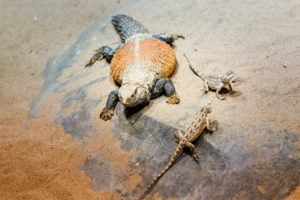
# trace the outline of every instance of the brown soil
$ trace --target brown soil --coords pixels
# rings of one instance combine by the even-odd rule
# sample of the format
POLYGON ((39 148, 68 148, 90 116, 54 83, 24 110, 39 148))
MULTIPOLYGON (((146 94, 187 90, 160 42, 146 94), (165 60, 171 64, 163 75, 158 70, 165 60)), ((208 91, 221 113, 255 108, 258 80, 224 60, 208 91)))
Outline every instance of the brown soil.
POLYGON ((68 135, 64 134, 60 127, 53 127, 51 122, 45 118, 41 118, 27 122, 25 113, 20 113, 11 118, 1 119, 0 162, 0 195, 1 199, 93 199, 101 199, 108 194, 94 192, 91 188, 91 181, 79 168, 83 163, 85 156, 80 150, 80 145, 76 142, 68 135))
POLYGON ((99 145, 99 139, 90 138, 80 141, 73 140, 70 135, 66 134, 61 126, 53 124, 55 109, 51 104, 43 107, 36 119, 28 120, 29 105, 40 89, 42 83, 40 75, 48 58, 56 54, 58 49, 62 49, 75 39, 82 28, 92 23, 105 13, 107 8, 116 6, 116 2, 106 6, 92 2, 65 1, 57 4, 46 1, 28 1, 22 4, 16 4, 12 2, 0 1, 1 13, 1 29, 6 31, 0 33, 1 40, 5 42, 0 45, 0 125, 0 199, 9 200, 59 199, 63 200, 72 199, 108 199, 113 195, 113 199, 121 199, 117 193, 112 195, 110 191, 98 192, 93 191, 92 182, 89 176, 81 169, 87 157, 95 153, 103 152, 109 156, 113 166, 125 171, 126 165, 117 164, 129 158, 125 155, 116 153, 114 155, 108 147, 99 145), (72 23, 64 23, 71 18, 72 23), (77 15, 80 11, 82 15, 77 15), (70 31, 61 31, 66 29, 70 31))

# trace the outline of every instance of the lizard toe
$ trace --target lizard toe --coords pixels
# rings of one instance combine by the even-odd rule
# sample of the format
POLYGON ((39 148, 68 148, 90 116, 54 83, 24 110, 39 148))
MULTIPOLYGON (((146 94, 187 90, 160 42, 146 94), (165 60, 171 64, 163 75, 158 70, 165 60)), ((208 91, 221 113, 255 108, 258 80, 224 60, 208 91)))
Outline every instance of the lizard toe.
POLYGON ((166 102, 169 104, 176 104, 180 103, 180 99, 178 95, 176 93, 174 94, 169 97, 168 97, 166 102))
POLYGON ((110 109, 104 108, 100 114, 100 118, 104 120, 105 121, 110 120, 112 117, 114 113, 114 111, 110 109))
POLYGON ((186 39, 185 38, 183 35, 179 34, 173 34, 172 37, 175 41, 176 40, 180 38, 182 39, 186 39))
POLYGON ((219 100, 225 100, 225 97, 221 97, 223 96, 217 98, 221 99, 219 100))

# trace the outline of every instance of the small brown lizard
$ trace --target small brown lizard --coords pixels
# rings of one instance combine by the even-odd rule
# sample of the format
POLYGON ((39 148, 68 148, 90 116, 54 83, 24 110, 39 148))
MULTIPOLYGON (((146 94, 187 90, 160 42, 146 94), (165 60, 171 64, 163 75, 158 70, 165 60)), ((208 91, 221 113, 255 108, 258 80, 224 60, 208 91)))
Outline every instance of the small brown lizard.
POLYGON ((190 68, 193 72, 196 75, 201 78, 204 82, 204 91, 208 93, 209 89, 216 91, 216 95, 218 99, 224 100, 226 98, 219 94, 219 93, 223 87, 224 89, 227 85, 228 86, 230 91, 234 91, 232 89, 231 83, 235 80, 234 75, 235 75, 233 71, 229 70, 223 74, 219 75, 205 75, 201 73, 197 72, 198 71, 194 68, 193 67, 191 63, 185 54, 184 55, 188 62, 190 68))
POLYGON ((166 173, 168 169, 170 169, 177 159, 181 154, 185 148, 189 149, 193 158, 198 162, 198 157, 195 151, 195 146, 191 143, 198 139, 202 132, 206 129, 211 132, 215 131, 217 128, 217 121, 215 120, 211 120, 208 118, 208 114, 212 111, 211 105, 210 103, 203 107, 202 107, 198 116, 191 124, 187 129, 184 135, 182 132, 178 131, 175 135, 178 145, 173 155, 167 165, 161 173, 155 177, 155 178, 148 186, 146 190, 143 194, 140 199, 144 199, 151 189, 160 178, 166 173))

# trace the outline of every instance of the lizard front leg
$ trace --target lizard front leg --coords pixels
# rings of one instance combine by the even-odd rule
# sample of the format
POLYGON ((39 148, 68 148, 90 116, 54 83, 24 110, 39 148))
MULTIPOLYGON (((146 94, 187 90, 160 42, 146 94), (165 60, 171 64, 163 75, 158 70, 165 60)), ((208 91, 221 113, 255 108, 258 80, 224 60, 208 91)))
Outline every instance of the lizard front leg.
POLYGON ((204 88, 203 90, 206 94, 209 90, 209 88, 208 81, 206 80, 204 80, 204 88))
POLYGON ((206 118, 206 128, 209 132, 213 132, 217 130, 218 124, 216 120, 212 120, 207 117, 206 118))
POLYGON ((232 86, 230 81, 228 85, 230 91, 233 91, 232 86))
POLYGON ((216 88, 216 95, 218 99, 223 100, 226 98, 222 96, 219 94, 219 93, 223 87, 225 85, 221 84, 218 84, 216 88))
POLYGON ((182 138, 184 137, 182 132, 181 131, 177 131, 175 134, 175 142, 178 143, 179 143, 182 138))
POLYGON ((106 105, 102 110, 100 114, 100 118, 104 120, 105 121, 110 120, 114 114, 114 111, 117 104, 119 100, 118 95, 118 90, 115 90, 111 92, 110 93, 106 102, 106 105))
POLYGON ((176 92, 175 88, 171 80, 167 78, 164 78, 157 81, 152 92, 151 99, 155 98, 163 94, 164 92, 167 97, 167 101, 166 102, 170 104, 178 104, 180 101, 180 99, 176 92))
POLYGON ((96 61, 99 61, 105 58, 109 64, 113 56, 117 49, 113 50, 111 47, 105 46, 103 46, 99 48, 89 61, 85 66, 85 67, 89 67, 93 65, 96 61))

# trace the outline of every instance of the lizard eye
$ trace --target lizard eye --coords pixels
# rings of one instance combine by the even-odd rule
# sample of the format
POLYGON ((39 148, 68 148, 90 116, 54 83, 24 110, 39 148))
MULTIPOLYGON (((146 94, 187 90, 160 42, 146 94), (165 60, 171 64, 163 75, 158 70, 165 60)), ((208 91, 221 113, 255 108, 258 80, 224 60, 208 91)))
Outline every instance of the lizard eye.
POLYGON ((132 93, 130 97, 132 97, 136 96, 137 92, 137 89, 135 89, 133 93, 132 93))
POLYGON ((130 96, 133 97, 138 93, 138 89, 137 87, 134 91, 134 93, 130 96))

